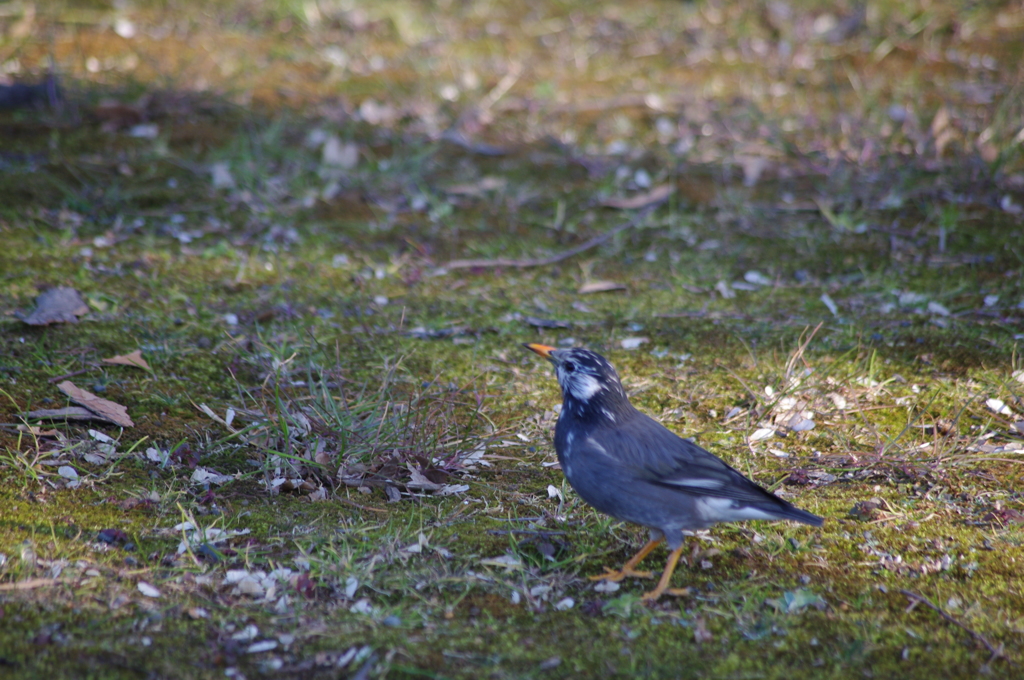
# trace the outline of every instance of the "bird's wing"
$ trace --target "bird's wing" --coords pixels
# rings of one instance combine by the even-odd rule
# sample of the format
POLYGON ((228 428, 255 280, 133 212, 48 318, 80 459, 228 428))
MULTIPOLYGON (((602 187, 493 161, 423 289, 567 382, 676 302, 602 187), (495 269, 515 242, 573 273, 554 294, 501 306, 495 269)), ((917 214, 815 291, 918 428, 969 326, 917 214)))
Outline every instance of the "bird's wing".
POLYGON ((673 433, 656 421, 637 411, 634 418, 601 432, 600 440, 608 455, 624 467, 627 474, 654 484, 694 495, 733 499, 745 503, 762 503, 768 500, 780 500, 698 445, 673 433))

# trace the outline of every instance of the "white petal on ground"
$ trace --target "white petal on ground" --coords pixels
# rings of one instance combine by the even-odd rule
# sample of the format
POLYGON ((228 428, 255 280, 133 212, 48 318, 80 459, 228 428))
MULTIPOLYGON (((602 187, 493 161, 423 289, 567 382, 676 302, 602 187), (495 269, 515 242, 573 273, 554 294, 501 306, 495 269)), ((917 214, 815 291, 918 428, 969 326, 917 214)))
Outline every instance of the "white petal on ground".
POLYGON ((721 280, 715 284, 715 290, 725 299, 731 299, 736 297, 736 293, 730 286, 728 282, 724 280, 721 280))
POLYGON ((833 316, 838 316, 838 308, 836 304, 830 296, 826 293, 822 293, 820 297, 821 302, 829 309, 833 316))
POLYGON ((772 428, 760 428, 753 432, 750 436, 750 441, 753 442, 760 441, 771 437, 775 434, 775 430, 772 428))
POLYGON ((353 605, 349 610, 350 612, 364 614, 368 614, 372 612, 372 607, 368 598, 362 598, 353 605))
POLYGON ((264 640, 250 645, 245 651, 250 654, 266 652, 274 649, 278 646, 278 642, 275 640, 264 640))
POLYGON ((258 628, 254 624, 249 624, 244 628, 231 636, 233 640, 249 642, 255 639, 259 634, 258 628))
POLYGON ((137 585, 137 588, 142 595, 152 598, 158 598, 162 596, 159 590, 153 586, 145 582, 140 581, 137 585))
POLYGON ((795 432, 799 432, 812 430, 815 426, 815 422, 813 420, 799 416, 794 416, 788 423, 789 428, 795 432))
POLYGON ((749 283, 761 286, 767 286, 772 284, 772 279, 757 270, 749 270, 744 275, 744 280, 749 283))
POLYGON ((1002 415, 1013 415, 1013 411, 1000 399, 993 398, 986 400, 986 406, 995 413, 1002 415))
POLYGON ((322 153, 322 161, 324 165, 333 166, 345 169, 349 169, 353 168, 358 164, 359 158, 359 149, 358 145, 351 143, 343 143, 339 137, 332 135, 327 140, 324 145, 322 153))
POLYGON ((626 338, 620 341, 620 345, 623 349, 630 350, 635 349, 648 342, 650 338, 644 337, 632 337, 626 338))
POLYGON ((235 188, 236 184, 230 169, 230 164, 226 161, 221 161, 211 164, 210 169, 212 180, 213 189, 228 189, 235 188))

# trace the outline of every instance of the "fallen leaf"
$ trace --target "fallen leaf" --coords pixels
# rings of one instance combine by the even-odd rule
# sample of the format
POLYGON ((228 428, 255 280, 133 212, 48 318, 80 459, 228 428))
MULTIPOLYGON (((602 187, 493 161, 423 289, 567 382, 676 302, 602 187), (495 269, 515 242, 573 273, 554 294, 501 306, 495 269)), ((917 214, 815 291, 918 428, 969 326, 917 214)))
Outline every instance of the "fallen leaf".
POLYGON ((93 413, 122 427, 133 427, 134 423, 128 415, 126 407, 116 403, 99 397, 76 386, 71 381, 64 381, 56 386, 73 401, 83 406, 93 413))
POLYGON ((613 291, 618 290, 625 290, 627 287, 623 284, 617 282, 604 280, 599 280, 586 283, 579 288, 578 294, 588 294, 613 291))
POLYGON ((60 466, 58 469, 58 474, 68 480, 74 482, 78 480, 79 476, 77 472, 73 467, 69 466, 60 466))
POLYGON ((127 355, 119 355, 109 358, 102 359, 103 363, 115 365, 122 365, 136 367, 146 370, 151 370, 149 365, 143 358, 141 354, 141 350, 137 350, 127 355))
POLYGON ((16 429, 21 432, 25 432, 37 437, 56 437, 59 431, 55 430, 44 430, 39 427, 27 425, 19 424, 16 429))
POLYGON ((193 472, 190 478, 190 481, 197 484, 208 484, 221 485, 235 479, 230 475, 223 475, 203 467, 198 467, 193 472))
POLYGON ((418 469, 410 469, 410 481, 406 483, 406 488, 413 490, 436 491, 441 489, 443 485, 432 482, 423 474, 418 469))
POLYGON ((671 184, 663 184, 655 187, 648 192, 634 195, 630 197, 614 197, 606 199, 602 203, 603 206, 618 209, 635 209, 647 207, 661 202, 668 198, 674 191, 675 187, 671 184))
POLYGON ((986 405, 991 411, 1001 415, 1013 415, 1013 411, 1001 400, 996 398, 992 398, 985 401, 986 405))
POLYGON ((57 287, 44 292, 36 298, 36 307, 30 315, 23 320, 28 325, 47 325, 53 323, 77 323, 79 316, 86 314, 89 310, 88 306, 76 290, 69 287, 57 287))

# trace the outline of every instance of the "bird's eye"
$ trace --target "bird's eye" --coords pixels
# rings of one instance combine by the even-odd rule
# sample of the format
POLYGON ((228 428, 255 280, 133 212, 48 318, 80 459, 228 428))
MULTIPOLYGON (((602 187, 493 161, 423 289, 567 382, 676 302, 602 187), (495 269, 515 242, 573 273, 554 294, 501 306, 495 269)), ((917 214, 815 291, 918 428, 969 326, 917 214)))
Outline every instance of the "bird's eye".
POLYGON ((571 361, 567 361, 563 363, 564 370, 569 373, 575 372, 575 364, 571 361))

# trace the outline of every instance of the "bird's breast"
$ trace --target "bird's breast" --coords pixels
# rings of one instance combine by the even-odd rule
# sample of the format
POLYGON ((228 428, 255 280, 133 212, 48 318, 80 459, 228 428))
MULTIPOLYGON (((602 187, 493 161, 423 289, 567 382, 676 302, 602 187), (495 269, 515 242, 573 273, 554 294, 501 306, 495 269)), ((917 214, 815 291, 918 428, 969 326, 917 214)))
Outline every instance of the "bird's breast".
POLYGON ((567 478, 572 476, 572 467, 573 451, 577 442, 577 437, 575 432, 570 428, 564 426, 561 420, 556 424, 555 437, 555 447, 559 462, 563 472, 567 478))

